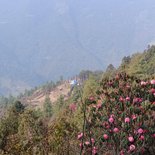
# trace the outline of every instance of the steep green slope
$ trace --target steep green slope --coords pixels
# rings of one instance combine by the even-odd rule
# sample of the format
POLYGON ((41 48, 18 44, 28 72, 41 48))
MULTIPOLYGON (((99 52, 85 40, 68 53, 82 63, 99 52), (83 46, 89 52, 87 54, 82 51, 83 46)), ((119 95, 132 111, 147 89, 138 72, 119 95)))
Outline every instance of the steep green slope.
POLYGON ((155 74, 155 46, 153 46, 149 48, 142 53, 137 53, 133 55, 130 57, 125 57, 123 58, 121 66, 120 65, 119 70, 125 71, 127 73, 131 75, 135 75, 139 77, 145 77, 147 78, 149 76, 154 76, 155 74))

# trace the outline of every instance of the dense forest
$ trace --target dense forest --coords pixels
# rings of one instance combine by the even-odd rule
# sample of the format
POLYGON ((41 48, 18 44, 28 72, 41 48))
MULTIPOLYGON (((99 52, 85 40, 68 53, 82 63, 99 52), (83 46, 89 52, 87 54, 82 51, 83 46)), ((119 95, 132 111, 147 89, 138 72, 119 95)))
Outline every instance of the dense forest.
POLYGON ((43 85, 27 91, 17 97, 0 97, 1 120, 0 123, 0 154, 5 155, 86 155, 154 155, 155 149, 155 46, 150 46, 142 53, 138 53, 123 58, 120 66, 116 68, 111 64, 108 66, 105 72, 99 71, 83 71, 72 79, 76 79, 78 83, 71 85, 61 78, 58 82, 48 82, 43 85), (51 100, 51 96, 52 92, 57 90, 61 92, 65 89, 61 86, 68 87, 67 96, 60 94, 55 102, 51 100), (31 106, 33 97, 38 97, 37 94, 44 96, 42 106, 31 106))

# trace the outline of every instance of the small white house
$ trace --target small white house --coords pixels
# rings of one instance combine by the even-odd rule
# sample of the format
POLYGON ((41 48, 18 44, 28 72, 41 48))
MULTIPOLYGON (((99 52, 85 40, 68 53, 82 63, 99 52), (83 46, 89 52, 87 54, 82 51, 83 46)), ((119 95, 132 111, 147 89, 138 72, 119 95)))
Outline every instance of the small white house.
POLYGON ((78 85, 78 84, 77 80, 71 80, 70 85, 73 86, 78 85))

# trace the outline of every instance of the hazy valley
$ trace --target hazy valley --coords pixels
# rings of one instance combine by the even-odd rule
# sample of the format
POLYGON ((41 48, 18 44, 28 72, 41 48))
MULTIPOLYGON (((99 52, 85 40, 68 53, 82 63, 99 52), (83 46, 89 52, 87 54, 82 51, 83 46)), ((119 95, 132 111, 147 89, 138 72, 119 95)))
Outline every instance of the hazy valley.
POLYGON ((33 87, 42 84, 48 80, 57 80, 62 75, 66 78, 70 77, 78 73, 82 70, 105 70, 108 64, 112 63, 117 67, 121 62, 122 57, 126 56, 146 48, 148 44, 153 44, 155 40, 154 36, 155 32, 154 28, 155 26, 154 16, 155 12, 155 4, 154 0, 144 1, 146 0, 136 0, 138 1, 128 0, 123 1, 121 0, 116 1, 114 0, 107 1, 97 0, 98 1, 90 0, 81 1, 83 0, 62 0, 58 1, 54 0, 47 0, 46 2, 42 0, 34 0, 33 2, 29 0, 24 0, 21 2, 18 0, 13 1, 3 0, 0 3, 0 76, 0 93, 5 95, 11 93, 17 94, 27 88, 33 87))

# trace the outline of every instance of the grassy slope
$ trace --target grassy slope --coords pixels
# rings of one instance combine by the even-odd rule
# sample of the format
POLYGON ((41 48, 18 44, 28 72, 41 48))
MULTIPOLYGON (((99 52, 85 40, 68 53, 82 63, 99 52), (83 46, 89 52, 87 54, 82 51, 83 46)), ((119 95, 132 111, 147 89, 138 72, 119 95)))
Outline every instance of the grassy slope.
POLYGON ((129 63, 122 62, 122 63, 118 70, 120 71, 124 71, 128 73, 130 75, 135 75, 141 78, 146 78, 150 76, 155 76, 155 46, 150 47, 146 52, 146 50, 142 53, 137 53, 131 56, 129 63))

